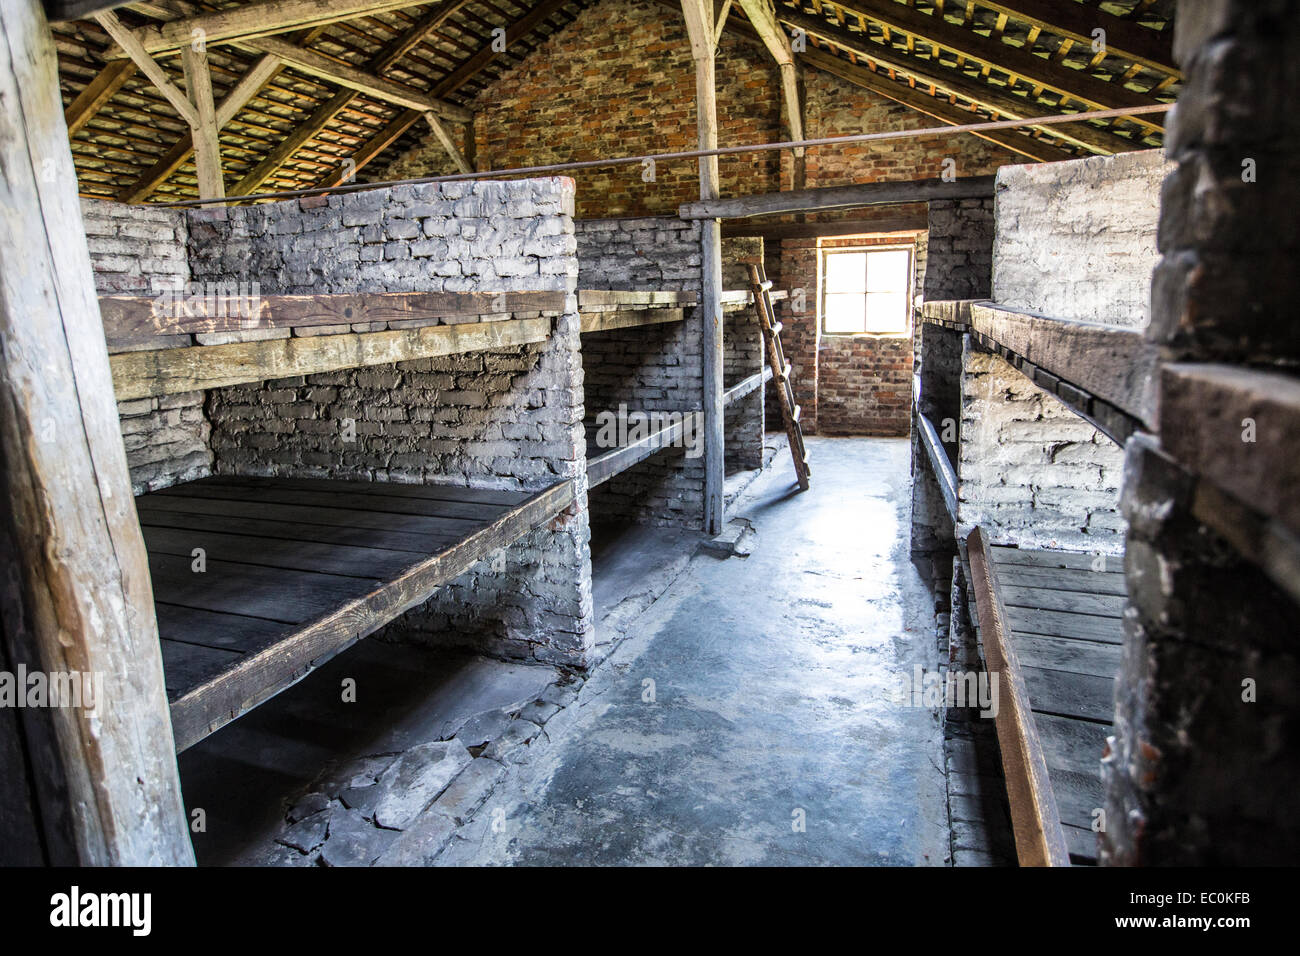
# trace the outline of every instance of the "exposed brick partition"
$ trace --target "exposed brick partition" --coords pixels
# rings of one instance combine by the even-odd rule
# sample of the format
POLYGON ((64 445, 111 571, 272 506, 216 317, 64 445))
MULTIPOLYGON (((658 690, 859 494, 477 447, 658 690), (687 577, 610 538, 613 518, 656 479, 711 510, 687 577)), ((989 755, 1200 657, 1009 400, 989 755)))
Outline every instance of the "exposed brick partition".
MULTIPOLYGON (((685 321, 599 332, 582 336, 586 417, 590 429, 601 411, 617 412, 622 404, 630 411, 693 411, 701 408, 703 382, 701 325, 697 309, 688 309, 685 321)), ((701 289, 699 224, 665 216, 627 219, 581 220, 575 223, 580 285, 588 288, 653 291, 701 289)), ((618 519, 699 529, 703 523, 704 458, 687 458, 685 448, 662 451, 596 487, 590 494, 593 521, 618 519)), ((593 457, 606 449, 588 446, 588 455, 593 457)))
MULTIPOLYGON (((1130 523, 1126 557, 1129 598, 1122 665, 1116 689, 1115 732, 1103 762, 1107 825, 1102 837, 1102 863, 1127 865, 1291 865, 1300 853, 1300 823, 1288 804, 1299 787, 1300 667, 1294 637, 1298 606, 1249 559, 1192 516, 1195 477, 1156 440, 1138 436, 1127 448, 1124 503, 1130 523), (1246 680, 1255 681, 1254 703, 1246 701, 1246 680)), ((1292 375, 1300 362, 1300 336, 1293 315, 1300 280, 1294 267, 1296 183, 1300 181, 1300 125, 1293 105, 1300 82, 1294 51, 1300 41, 1296 4, 1279 0, 1217 0, 1180 4, 1175 49, 1188 81, 1170 121, 1168 152, 1178 167, 1165 183, 1160 220, 1160 261, 1155 274, 1148 339, 1169 349, 1179 360, 1261 366, 1292 375)), ((1248 449, 1262 471, 1294 458, 1296 449, 1262 440, 1248 449)))
MULTIPOLYGON (((765 426, 764 402, 765 386, 734 402, 725 408, 724 421, 725 469, 729 472, 760 468, 762 464, 765 426)), ((764 370, 766 364, 764 345, 755 309, 751 306, 725 313, 723 336, 724 344, 723 367, 724 389, 764 370)), ((750 290, 752 281, 745 261, 764 259, 764 243, 761 237, 748 238, 723 238, 722 245, 723 287, 727 290, 750 290)))
MULTIPOLYGON (((377 366, 214 390, 208 404, 219 473, 339 477, 540 490, 563 478, 579 479, 578 500, 565 515, 481 563, 383 631, 388 636, 443 644, 463 643, 497 654, 583 666, 592 638, 577 298, 571 295, 550 339, 541 344, 377 366)), ((573 290, 578 271, 571 217, 574 184, 565 178, 497 183, 425 185, 191 214, 191 267, 196 278, 259 280, 263 292, 573 290)))
POLYGON ((922 287, 924 299, 934 301, 989 298, 991 293, 994 234, 994 199, 969 199, 964 200, 937 201, 929 203, 926 263, 922 287))

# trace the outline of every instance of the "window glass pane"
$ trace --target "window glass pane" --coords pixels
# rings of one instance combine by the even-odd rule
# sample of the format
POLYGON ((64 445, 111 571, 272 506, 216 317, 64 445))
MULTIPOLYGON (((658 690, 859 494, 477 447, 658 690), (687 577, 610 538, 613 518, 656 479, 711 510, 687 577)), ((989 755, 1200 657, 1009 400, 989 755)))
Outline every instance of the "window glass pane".
POLYGON ((867 291, 874 293, 905 293, 908 288, 911 255, 909 250, 899 249, 875 252, 869 255, 867 266, 867 291))
POLYGON ((859 333, 863 331, 865 297, 860 293, 850 293, 846 294, 828 294, 825 298, 824 331, 833 334, 846 334, 859 333))
POLYGON ((826 254, 825 259, 825 289, 828 294, 858 292, 865 292, 866 256, 863 252, 826 254))
POLYGON ((894 293, 869 293, 866 297, 866 331, 878 333, 904 333, 907 329, 907 295, 903 293, 894 293))

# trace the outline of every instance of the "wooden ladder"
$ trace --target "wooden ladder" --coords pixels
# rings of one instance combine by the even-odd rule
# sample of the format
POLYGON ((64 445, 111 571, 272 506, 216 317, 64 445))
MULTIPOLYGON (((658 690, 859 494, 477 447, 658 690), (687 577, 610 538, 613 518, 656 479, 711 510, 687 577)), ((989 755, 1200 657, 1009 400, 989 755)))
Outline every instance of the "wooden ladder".
POLYGON ((779 335, 783 325, 775 318, 770 292, 773 283, 766 278, 764 265, 760 262, 749 262, 748 266, 756 311, 765 346, 768 363, 772 370, 778 401, 788 438, 800 491, 808 491, 810 470, 800 422, 801 410, 796 401, 790 377, 791 365, 786 361, 779 335))

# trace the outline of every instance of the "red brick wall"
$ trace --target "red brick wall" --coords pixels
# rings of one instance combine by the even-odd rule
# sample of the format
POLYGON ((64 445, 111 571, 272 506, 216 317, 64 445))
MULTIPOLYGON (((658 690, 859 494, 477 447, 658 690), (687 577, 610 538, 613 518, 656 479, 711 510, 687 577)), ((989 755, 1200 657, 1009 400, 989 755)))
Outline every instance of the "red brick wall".
MULTIPOLYGON (((588 10, 484 92, 474 104, 478 168, 504 168, 693 149, 696 145, 694 69, 682 19, 666 7, 644 0, 608 0, 588 10)), ((788 330, 783 336, 808 430, 818 430, 828 399, 833 409, 827 426, 837 430, 895 434, 899 431, 898 390, 896 345, 818 343, 815 239, 767 243, 769 273, 782 288, 805 289, 805 311, 792 315, 788 306, 781 311, 788 330)), ((952 157, 959 177, 981 175, 1022 159, 967 133, 810 150, 805 157, 806 187, 939 177, 952 157)), ((769 142, 785 139, 777 74, 766 51, 724 34, 717 66, 719 135, 721 145, 769 142)), ((698 198, 697 170, 694 162, 660 164, 655 183, 642 183, 640 166, 577 171, 576 214, 580 218, 674 214, 681 203, 698 198)), ((828 74, 805 69, 805 135, 819 137, 936 126, 937 121, 828 74)), ((792 154, 763 153, 720 159, 723 196, 769 192, 795 185, 792 154)), ((391 162, 379 175, 390 178, 450 172, 444 153, 430 135, 427 144, 391 162)), ((896 218, 907 207, 887 206, 821 214, 818 219, 896 218)))

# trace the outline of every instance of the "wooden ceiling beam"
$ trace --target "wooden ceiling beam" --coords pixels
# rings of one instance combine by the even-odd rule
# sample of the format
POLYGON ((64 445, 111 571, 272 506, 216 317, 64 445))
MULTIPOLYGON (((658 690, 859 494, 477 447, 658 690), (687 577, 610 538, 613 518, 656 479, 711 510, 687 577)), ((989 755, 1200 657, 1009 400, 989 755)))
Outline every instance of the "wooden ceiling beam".
POLYGON ((149 79, 183 119, 192 127, 198 123, 198 114, 187 95, 173 83, 162 68, 139 43, 129 29, 111 12, 95 13, 95 19, 106 32, 118 42, 130 58, 149 79))
POLYGON ((425 112, 431 111, 448 120, 464 123, 472 118, 472 112, 441 100, 438 93, 431 95, 354 67, 319 53, 273 37, 265 37, 245 44, 248 48, 278 56, 290 67, 323 80, 396 105, 425 112))
MULTIPOLYGON (((885 27, 921 38, 940 47, 1073 98, 1097 109, 1116 109, 1156 105, 1159 101, 1149 96, 1039 57, 1008 44, 982 36, 972 30, 950 23, 940 16, 922 13, 917 9, 888 0, 834 0, 834 5, 852 15, 861 16, 885 27)), ((1133 122, 1158 132, 1163 132, 1163 115, 1133 117, 1133 122)))
MULTIPOLYGON (((802 116, 795 63, 789 38, 778 23, 772 0, 738 0, 747 18, 776 62, 780 75, 782 94, 791 140, 800 140, 804 139, 802 116)), ((718 27, 716 35, 720 36, 725 21, 718 27)), ((804 150, 797 150, 796 155, 802 155, 804 150)))
MULTIPOLYGON (((485 68, 498 54, 488 42, 450 74, 433 87, 432 95, 440 97, 457 90, 485 68)), ((548 18, 567 4, 571 0, 544 0, 522 17, 507 26, 505 36, 505 44, 507 48, 535 30, 548 18)))
POLYGON ((1157 32, 1094 7, 1072 2, 1061 3, 1048 0, 977 0, 982 6, 1010 16, 1034 27, 1090 46, 1094 40, 1093 31, 1099 28, 1105 31, 1105 47, 1116 56, 1181 79, 1184 75, 1174 63, 1172 47, 1172 29, 1157 32))
MULTIPOLYGON (((897 69, 925 84, 931 85, 1012 119, 1030 118, 1043 112, 1032 99, 1019 97, 964 75, 953 73, 935 61, 923 61, 870 40, 864 33, 852 33, 820 19, 783 8, 777 15, 781 21, 848 52, 897 69)), ((1099 153, 1110 154, 1143 148, 1141 141, 1127 139, 1082 122, 1069 128, 1055 125, 1041 128, 1047 134, 1099 153)))
MULTIPOLYGON (((349 105, 358 93, 346 88, 318 106, 310 115, 274 147, 270 153, 231 188, 229 195, 249 195, 255 192, 271 177, 305 144, 320 134, 336 115, 349 105)), ((419 19, 407 30, 390 42, 367 63, 367 70, 381 75, 393 66, 431 33, 440 27, 471 0, 446 0, 442 4, 419 19)), ((419 111, 408 109, 398 116, 421 115, 419 111)), ((359 167, 354 156, 353 173, 359 167)), ((413 118, 406 128, 415 123, 413 118)))
POLYGON ((108 102, 137 71, 135 63, 130 58, 113 62, 94 77, 65 110, 65 121, 70 139, 108 102))
MULTIPOLYGON (((207 45, 255 38, 369 16, 374 14, 416 5, 412 0, 264 0, 225 10, 207 12, 137 29, 131 32, 138 45, 151 54, 176 51, 191 44, 196 35, 201 35, 207 45)), ((118 45, 104 52, 105 59, 117 59, 129 54, 119 39, 118 45)))

